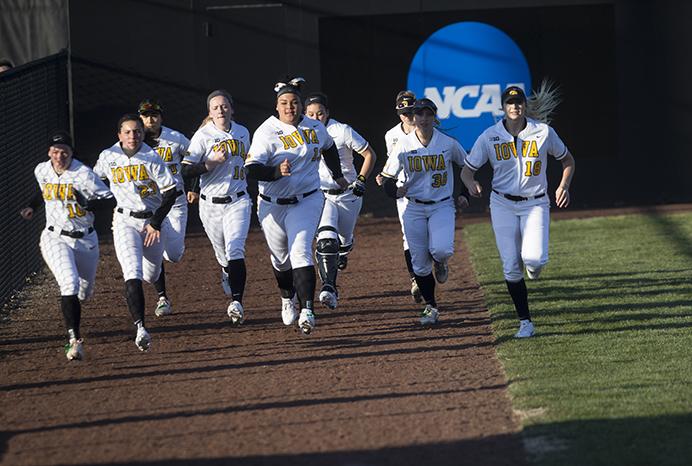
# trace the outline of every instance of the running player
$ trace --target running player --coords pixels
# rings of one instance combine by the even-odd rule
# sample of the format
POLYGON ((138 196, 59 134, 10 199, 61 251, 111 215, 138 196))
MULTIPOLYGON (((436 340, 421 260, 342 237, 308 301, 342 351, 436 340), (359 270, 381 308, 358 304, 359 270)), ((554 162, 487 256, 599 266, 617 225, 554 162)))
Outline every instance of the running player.
POLYGON ((536 279, 548 261, 549 227, 549 202, 546 169, 549 155, 562 162, 562 177, 555 194, 557 207, 566 208, 570 203, 569 188, 575 169, 574 158, 554 130, 545 122, 557 104, 554 92, 544 86, 528 103, 524 92, 520 87, 511 86, 503 92, 501 100, 505 115, 503 119, 483 132, 477 139, 462 171, 462 179, 472 196, 480 197, 482 188, 474 178, 474 173, 488 161, 493 169, 492 190, 490 197, 491 220, 508 290, 520 321, 519 329, 514 337, 527 338, 535 333, 529 310, 527 289, 524 278, 524 266, 529 279, 536 279), (545 109, 542 115, 534 114, 536 108, 545 109))
POLYGON ((118 204, 114 212, 112 229, 115 251, 123 272, 128 308, 137 329, 135 344, 142 351, 148 351, 152 339, 144 326, 144 308, 145 304, 142 280, 152 283, 160 276, 165 241, 162 223, 176 200, 176 183, 163 161, 149 146, 143 143, 144 129, 138 114, 127 114, 120 118, 118 125, 118 142, 100 153, 94 171, 103 179, 107 179, 118 204))
POLYGON ((320 190, 319 161, 323 157, 339 188, 345 189, 349 184, 342 175, 337 148, 323 124, 303 115, 303 110, 300 88, 304 82, 303 78, 293 78, 277 83, 274 89, 277 95, 276 108, 277 116, 270 117, 255 131, 246 164, 247 174, 259 181, 258 217, 270 250, 272 265, 282 297, 282 319, 285 325, 291 325, 298 315, 294 298, 296 294, 301 308, 298 325, 305 334, 309 334, 316 325, 313 307, 316 279, 312 254, 312 244, 319 222, 324 202, 324 195, 320 190))
MULTIPOLYGON (((179 262, 182 258, 185 248, 184 242, 187 222, 188 212, 187 200, 184 194, 186 190, 181 173, 181 163, 186 153, 190 142, 183 134, 162 125, 163 119, 163 108, 156 100, 146 99, 139 104, 138 112, 144 125, 145 135, 144 142, 155 150, 168 167, 176 183, 176 201, 167 216, 162 225, 165 240, 164 249, 164 259, 173 263, 179 262)), ((155 311, 155 316, 162 316, 172 314, 173 310, 166 291, 165 271, 164 262, 162 262, 160 276, 154 283, 159 298, 155 311)))
MULTIPOLYGON (((385 133, 385 141, 388 157, 392 153, 398 142, 415 129, 413 107, 416 100, 415 94, 411 91, 400 91, 396 98, 395 104, 395 108, 400 120, 400 122, 385 133)), ((420 290, 416 282, 411 259, 411 255, 405 232, 404 232, 402 216, 408 201, 406 197, 397 198, 397 209, 400 222, 402 226, 402 232, 404 255, 406 265, 410 276, 411 284, 411 295, 416 303, 422 303, 422 298, 420 290)), ((405 183, 403 170, 399 176, 398 183, 399 187, 405 183)), ((381 174, 376 177, 376 181, 380 186, 384 182, 381 174)))
POLYGON ((454 252, 455 204, 453 199, 454 183, 454 173, 452 163, 462 166, 466 153, 459 142, 435 128, 437 107, 429 98, 416 100, 414 107, 414 122, 416 129, 399 141, 391 154, 383 171, 384 188, 388 195, 395 198, 407 197, 408 201, 401 216, 405 236, 408 241, 415 278, 426 304, 420 319, 422 326, 437 323, 439 313, 435 297, 435 282, 446 283, 448 276, 448 260, 454 252), (397 180, 403 171, 405 183, 399 187, 397 180), (433 264, 436 273, 433 279, 433 264))
POLYGON ((65 348, 67 360, 79 360, 83 358, 83 342, 80 331, 81 309, 80 301, 88 299, 93 293, 95 279, 99 256, 98 238, 93 226, 94 216, 91 210, 114 205, 113 196, 105 185, 90 168, 73 158, 73 146, 69 133, 57 132, 50 139, 48 153, 49 161, 39 163, 34 172, 40 188, 27 207, 20 211, 21 216, 28 221, 44 200, 46 210, 46 227, 41 234, 40 247, 44 259, 59 285, 61 297, 61 308, 67 332, 68 343, 65 348))
POLYGON ((318 120, 324 124, 338 149, 343 176, 350 183, 347 189, 341 188, 334 180, 324 160, 320 160, 319 171, 322 190, 325 194, 325 203, 318 229, 316 255, 322 287, 319 297, 320 302, 331 309, 336 309, 338 296, 336 282, 338 270, 346 269, 348 256, 353 247, 353 233, 358 216, 362 206, 362 197, 365 191, 366 181, 372 170, 376 159, 375 152, 364 138, 348 125, 330 118, 327 96, 321 93, 313 93, 305 99, 305 113, 308 117, 318 120), (353 160, 354 151, 364 158, 360 172, 356 171, 353 160))
POLYGON ((233 99, 226 90, 214 90, 207 98, 208 117, 193 136, 188 154, 183 161, 183 176, 188 177, 200 176, 200 216, 206 233, 213 247, 217 261, 222 266, 222 286, 225 293, 233 299, 226 310, 232 324, 240 324, 244 321, 245 313, 242 303, 246 280, 245 246, 250 224, 252 203, 248 194, 244 168, 244 163, 250 143, 250 137, 247 129, 233 120, 233 99))

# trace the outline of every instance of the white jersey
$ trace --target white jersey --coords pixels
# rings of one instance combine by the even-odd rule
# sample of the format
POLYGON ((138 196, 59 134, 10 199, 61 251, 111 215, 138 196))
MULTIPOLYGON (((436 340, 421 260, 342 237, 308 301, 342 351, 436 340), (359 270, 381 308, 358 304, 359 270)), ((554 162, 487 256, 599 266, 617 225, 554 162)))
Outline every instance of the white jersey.
MULTIPOLYGON (((329 134, 332 138, 338 149, 342 173, 345 179, 350 183, 354 182, 358 174, 355 168, 353 160, 353 152, 361 153, 368 147, 368 143, 363 137, 347 124, 341 123, 331 118, 327 123, 326 127, 329 134)), ((319 165, 319 171, 321 186, 322 189, 341 189, 332 177, 333 175, 322 158, 319 165)))
POLYGON ((146 211, 155 212, 161 204, 161 193, 175 188, 175 181, 161 158, 147 145, 143 144, 138 152, 130 157, 123 152, 119 142, 101 152, 94 169, 95 173, 103 179, 108 179, 110 183, 110 189, 117 201, 118 207, 134 211, 146 211))
MULTIPOLYGON (((399 141, 407 136, 403 129, 403 123, 400 122, 389 130, 387 132, 385 135, 385 141, 387 153, 387 158, 391 154, 393 150, 396 146, 399 141)), ((397 185, 402 186, 405 180, 403 170, 402 172, 397 180, 398 181, 397 185)))
POLYGON ((452 196, 454 187, 454 175, 452 163, 462 166, 467 155, 465 151, 458 141, 434 128, 432 137, 426 148, 421 144, 415 131, 413 131, 398 141, 389 157, 382 173, 385 177, 396 179, 403 171, 405 179, 405 185, 408 189, 406 197, 423 201, 439 201, 452 196))
POLYGON ((181 172, 181 163, 187 153, 190 141, 181 133, 164 126, 162 126, 157 146, 153 148, 168 167, 175 181, 177 191, 184 191, 184 183, 181 172))
POLYGON ((223 146, 226 150, 226 160, 212 171, 200 175, 200 192, 207 197, 222 197, 234 194, 238 192, 247 192, 247 183, 245 178, 244 165, 250 143, 249 131, 243 126, 235 122, 231 124, 229 131, 220 130, 210 121, 201 128, 193 135, 189 148, 189 153, 184 159, 184 163, 193 164, 204 163, 213 152, 223 146))
POLYGON ((567 156, 568 150, 555 131, 549 125, 527 117, 527 126, 517 135, 516 142, 512 135, 507 132, 502 120, 486 130, 478 137, 469 155, 466 159, 466 163, 471 169, 476 170, 489 161, 493 169, 492 189, 502 194, 508 194, 517 196, 528 197, 545 194, 547 190, 547 183, 546 172, 548 154, 559 160, 567 156))
POLYGON ((113 196, 107 187, 91 169, 74 158, 68 169, 59 175, 55 172, 50 161, 42 162, 35 168, 34 173, 40 187, 45 204, 46 214, 46 225, 51 226, 58 231, 83 231, 93 226, 94 214, 82 208, 76 201, 74 190, 78 190, 86 199, 100 199, 109 198, 113 196))
POLYGON ((278 166, 287 158, 291 166, 291 176, 286 176, 272 182, 258 181, 259 192, 270 197, 287 198, 295 196, 319 189, 320 181, 318 169, 322 151, 331 147, 334 143, 325 126, 318 121, 304 115, 296 127, 282 122, 275 116, 271 116, 255 131, 246 164, 259 163, 269 166, 278 166))

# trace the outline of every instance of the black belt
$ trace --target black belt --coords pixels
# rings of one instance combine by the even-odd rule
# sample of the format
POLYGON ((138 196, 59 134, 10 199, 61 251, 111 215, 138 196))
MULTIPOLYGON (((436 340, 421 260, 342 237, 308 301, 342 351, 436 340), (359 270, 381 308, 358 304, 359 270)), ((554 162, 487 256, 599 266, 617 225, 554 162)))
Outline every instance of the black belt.
MULTIPOLYGON (((128 209, 128 215, 134 218, 143 219, 147 219, 153 216, 153 213, 150 211, 129 211, 128 209)), ((116 209, 118 213, 126 214, 126 210, 122 208, 119 207, 116 209)))
POLYGON ((417 203, 426 205, 430 205, 450 199, 451 196, 448 196, 444 198, 439 200, 430 200, 426 201, 413 198, 406 198, 417 203))
POLYGON ((342 194, 348 190, 349 189, 323 189, 322 191, 327 194, 332 195, 338 195, 342 194))
MULTIPOLYGON (((77 239, 83 238, 86 234, 90 234, 94 231, 94 227, 89 227, 86 233, 83 231, 74 231, 60 230, 59 234, 62 235, 77 239)), ((52 232, 56 231, 56 229, 52 226, 48 226, 47 229, 52 232)))
POLYGON ((300 199, 304 198, 309 196, 317 191, 317 189, 313 190, 300 195, 288 198, 272 198, 263 194, 258 194, 262 199, 269 202, 273 202, 280 205, 285 205, 294 204, 298 203, 300 199))
MULTIPOLYGON (((225 204, 230 203, 246 194, 243 190, 233 195, 221 197, 212 197, 210 201, 214 204, 225 204)), ((206 195, 202 194, 199 196, 204 200, 208 199, 206 195)))
POLYGON ((534 196, 525 197, 506 194, 501 193, 493 189, 493 192, 504 197, 509 200, 516 202, 529 200, 541 198, 545 196, 545 193, 544 193, 534 196))

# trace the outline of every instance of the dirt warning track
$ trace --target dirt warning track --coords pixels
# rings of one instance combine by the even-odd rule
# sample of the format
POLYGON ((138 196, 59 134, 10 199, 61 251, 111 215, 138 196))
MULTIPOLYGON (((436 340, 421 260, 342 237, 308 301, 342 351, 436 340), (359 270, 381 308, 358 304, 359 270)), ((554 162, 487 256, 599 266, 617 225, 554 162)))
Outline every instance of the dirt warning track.
POLYGON ((120 269, 111 244, 102 243, 96 297, 83 306, 82 332, 85 340, 86 361, 69 363, 62 352, 63 332, 55 282, 50 275, 29 289, 20 305, 0 327, 0 464, 201 464, 366 466, 371 465, 525 465, 517 421, 512 415, 505 378, 495 354, 489 316, 457 230, 456 256, 450 261, 450 280, 437 289, 442 321, 435 328, 421 329, 417 317, 423 307, 412 302, 402 253, 400 227, 396 219, 362 219, 356 232, 356 245, 347 270, 340 274, 340 303, 336 312, 317 307, 317 329, 307 337, 281 323, 280 301, 262 232, 252 230, 247 244, 248 283, 244 303, 247 319, 241 328, 230 327, 225 311, 228 303, 219 283, 220 271, 205 235, 188 236, 186 254, 181 264, 167 265, 168 283, 175 315, 155 318, 153 289, 147 285, 147 326, 153 337, 152 351, 140 354, 133 342, 134 332, 125 303, 120 269))

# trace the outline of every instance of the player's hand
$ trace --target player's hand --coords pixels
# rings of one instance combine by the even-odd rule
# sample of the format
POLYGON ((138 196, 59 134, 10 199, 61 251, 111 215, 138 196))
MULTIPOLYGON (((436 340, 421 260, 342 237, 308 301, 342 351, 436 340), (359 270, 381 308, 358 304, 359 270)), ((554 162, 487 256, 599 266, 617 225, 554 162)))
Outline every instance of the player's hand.
POLYGON ((375 180, 378 186, 382 186, 383 184, 384 179, 382 175, 381 174, 377 174, 379 175, 376 175, 375 180))
POLYGON ((365 194, 366 186, 365 178, 360 174, 357 179, 349 186, 355 196, 361 197, 365 194))
POLYGON ((208 171, 212 171, 226 160, 226 150, 225 146, 222 146, 218 149, 213 151, 211 155, 207 158, 205 162, 205 166, 208 171))
POLYGON ((397 188, 396 195, 397 198, 401 198, 405 196, 407 194, 408 188, 408 187, 404 185, 397 188))
POLYGON ((199 199, 199 193, 197 193, 193 191, 188 191, 187 194, 187 202, 190 204, 194 204, 198 203, 199 199))
POLYGON ((570 195, 568 190, 561 187, 558 187, 555 194, 556 202, 557 206, 561 208, 565 208, 569 205, 570 201, 570 195))
POLYGON ((343 176, 335 180, 335 181, 339 186, 341 189, 345 189, 349 187, 349 183, 343 176))
POLYGON ((21 217, 25 220, 31 220, 33 217, 34 209, 30 207, 27 207, 22 209, 21 208, 20 213, 21 217))
POLYGON ((280 165, 280 170, 281 176, 291 176, 291 167, 290 163, 287 157, 280 165))
POLYGON ((459 209, 465 209, 469 207, 470 203, 469 199, 464 195, 460 195, 456 200, 456 204, 459 209))
POLYGON ((474 180, 471 186, 467 187, 469 188, 469 194, 474 197, 480 198, 481 197, 482 189, 481 184, 474 180))
POLYGON ((146 224, 145 229, 146 235, 143 243, 144 247, 148 247, 154 245, 155 243, 160 241, 160 231, 151 226, 152 225, 146 224))

